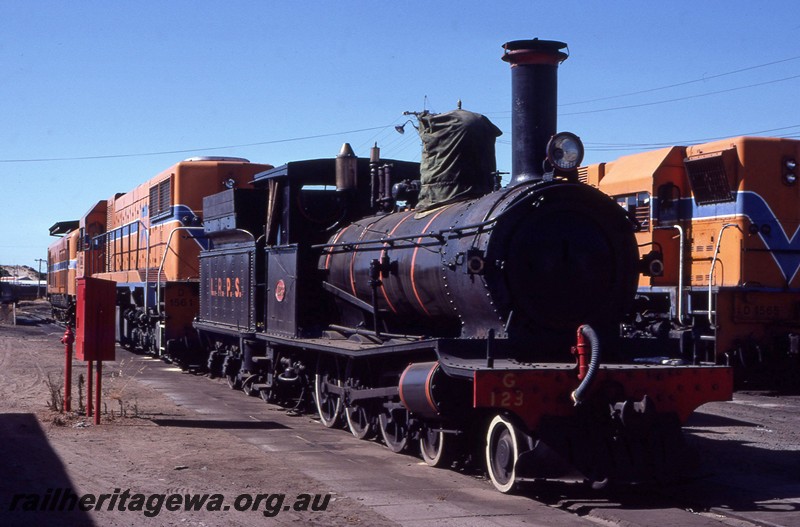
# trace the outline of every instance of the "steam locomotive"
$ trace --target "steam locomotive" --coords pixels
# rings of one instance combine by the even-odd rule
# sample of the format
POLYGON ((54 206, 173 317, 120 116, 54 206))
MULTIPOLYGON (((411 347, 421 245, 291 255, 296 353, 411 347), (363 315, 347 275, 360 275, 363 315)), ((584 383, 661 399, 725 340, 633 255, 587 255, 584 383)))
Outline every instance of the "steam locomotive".
MULTIPOLYGON (((507 187, 498 189, 493 146, 499 131, 485 117, 459 109, 443 114, 416 114, 424 151, 421 166, 382 158, 374 148, 368 160, 356 158, 347 144, 336 158, 294 162, 254 175, 254 189, 231 189, 204 199, 205 230, 213 248, 201 253, 200 310, 195 324, 208 355, 206 368, 227 378, 230 386, 284 404, 298 404, 310 391, 322 424, 331 428, 345 423, 355 437, 366 439, 378 433, 391 451, 401 452, 417 441, 422 458, 431 466, 447 466, 472 445, 481 445, 489 475, 497 490, 509 492, 519 479, 563 474, 568 467, 597 482, 613 476, 640 480, 646 465, 663 474, 671 465, 659 455, 677 447, 679 424, 701 403, 731 398, 731 370, 723 367, 674 365, 641 349, 621 353, 617 326, 632 305, 642 264, 631 220, 613 199, 576 179, 583 148, 576 135, 556 132, 556 78, 558 64, 566 58, 563 42, 532 40, 505 43, 503 59, 511 64, 514 94, 512 179, 507 187)), ((177 344, 171 355, 183 364, 198 360, 177 344)))
MULTIPOLYGON (((150 304, 132 303, 127 292, 119 298, 135 317, 120 315, 120 336, 130 335, 128 322, 141 329, 136 347, 156 350, 168 360, 226 378, 230 387, 297 409, 311 404, 325 427, 345 426, 360 440, 378 435, 391 451, 402 452, 417 444, 425 463, 440 468, 476 454, 485 459, 487 472, 498 491, 510 492, 520 480, 578 474, 596 483, 612 478, 636 480, 666 476, 681 453, 680 425, 700 404, 732 398, 732 369, 713 365, 682 365, 642 348, 621 347, 618 325, 633 304, 642 264, 631 218, 613 199, 577 178, 584 147, 573 133, 556 133, 556 69, 567 57, 565 43, 535 39, 505 43, 503 59, 511 65, 513 98, 512 179, 501 189, 494 161, 494 142, 500 131, 484 116, 460 109, 442 114, 415 113, 424 150, 421 164, 381 158, 376 146, 365 160, 345 144, 336 158, 299 161, 255 171, 246 183, 239 179, 224 190, 202 198, 202 246, 197 281, 177 280, 184 286, 196 282, 198 306, 192 330, 168 335, 143 329, 168 323, 170 304, 157 294, 150 304)), ((144 282, 162 281, 160 271, 144 282)))

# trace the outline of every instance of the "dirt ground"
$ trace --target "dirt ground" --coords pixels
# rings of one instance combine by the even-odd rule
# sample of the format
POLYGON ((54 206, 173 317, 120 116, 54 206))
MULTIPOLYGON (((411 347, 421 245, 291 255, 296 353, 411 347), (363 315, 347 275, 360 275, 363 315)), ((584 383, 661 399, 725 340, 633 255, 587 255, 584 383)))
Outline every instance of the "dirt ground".
POLYGON ((76 413, 78 376, 85 371, 85 363, 73 362, 73 413, 63 414, 48 408, 58 389, 63 389, 64 349, 59 341, 64 329, 41 321, 49 307, 43 302, 22 303, 18 326, 0 324, 0 471, 0 525, 169 525, 192 526, 221 525, 390 525, 386 519, 351 499, 334 494, 321 483, 302 475, 282 453, 271 453, 237 440, 224 430, 205 427, 158 426, 154 421, 186 417, 192 411, 181 408, 157 391, 136 380, 136 373, 123 363, 107 363, 104 370, 102 426, 76 413), (168 502, 159 495, 209 494, 207 503, 199 510, 168 510, 168 502), (64 497, 70 489, 76 496, 110 494, 97 510, 49 510, 71 505, 64 497), (325 494, 332 494, 325 510, 313 511, 314 499, 318 494, 317 509, 323 508, 325 494))

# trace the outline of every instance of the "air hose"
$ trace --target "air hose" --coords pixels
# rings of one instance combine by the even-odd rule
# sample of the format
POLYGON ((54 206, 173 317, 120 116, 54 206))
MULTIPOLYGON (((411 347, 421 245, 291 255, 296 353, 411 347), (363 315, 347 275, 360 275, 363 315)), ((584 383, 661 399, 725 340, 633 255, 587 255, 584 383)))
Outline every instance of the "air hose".
POLYGON ((589 341, 591 348, 591 356, 589 365, 586 374, 578 388, 572 392, 571 397, 576 407, 582 403, 586 392, 592 383, 599 368, 600 356, 600 348, 598 336, 592 327, 588 325, 582 325, 578 331, 579 335, 584 337, 589 341))

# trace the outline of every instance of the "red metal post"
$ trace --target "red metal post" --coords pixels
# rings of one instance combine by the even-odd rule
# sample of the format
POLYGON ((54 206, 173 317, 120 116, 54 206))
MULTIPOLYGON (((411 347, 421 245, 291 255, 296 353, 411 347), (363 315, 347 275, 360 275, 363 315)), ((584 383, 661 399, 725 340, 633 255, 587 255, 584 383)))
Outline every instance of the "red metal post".
POLYGON ((87 391, 86 414, 87 417, 92 416, 93 392, 93 361, 87 361, 88 366, 87 375, 87 391))
POLYGON ((100 424, 101 404, 101 393, 102 361, 98 360, 96 370, 95 403, 94 422, 95 426, 100 424))
POLYGON ((71 411, 71 393, 72 371, 72 352, 75 339, 74 335, 70 326, 68 325, 62 338, 61 341, 65 346, 65 386, 63 400, 62 413, 71 411))

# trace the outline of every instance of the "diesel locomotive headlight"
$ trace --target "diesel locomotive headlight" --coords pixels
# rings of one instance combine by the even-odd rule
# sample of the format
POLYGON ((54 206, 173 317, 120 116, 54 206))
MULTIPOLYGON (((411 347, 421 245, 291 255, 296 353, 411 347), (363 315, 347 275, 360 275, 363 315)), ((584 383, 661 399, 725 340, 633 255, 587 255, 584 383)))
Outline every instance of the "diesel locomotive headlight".
POLYGON ((572 170, 579 166, 583 159, 584 153, 584 147, 579 137, 569 132, 562 132, 553 136, 548 143, 547 148, 547 161, 555 168, 566 171, 572 170))
POLYGON ((784 160, 784 173, 783 180, 786 185, 794 185, 797 180, 797 176, 795 171, 797 167, 797 164, 795 159, 788 158, 784 160))

